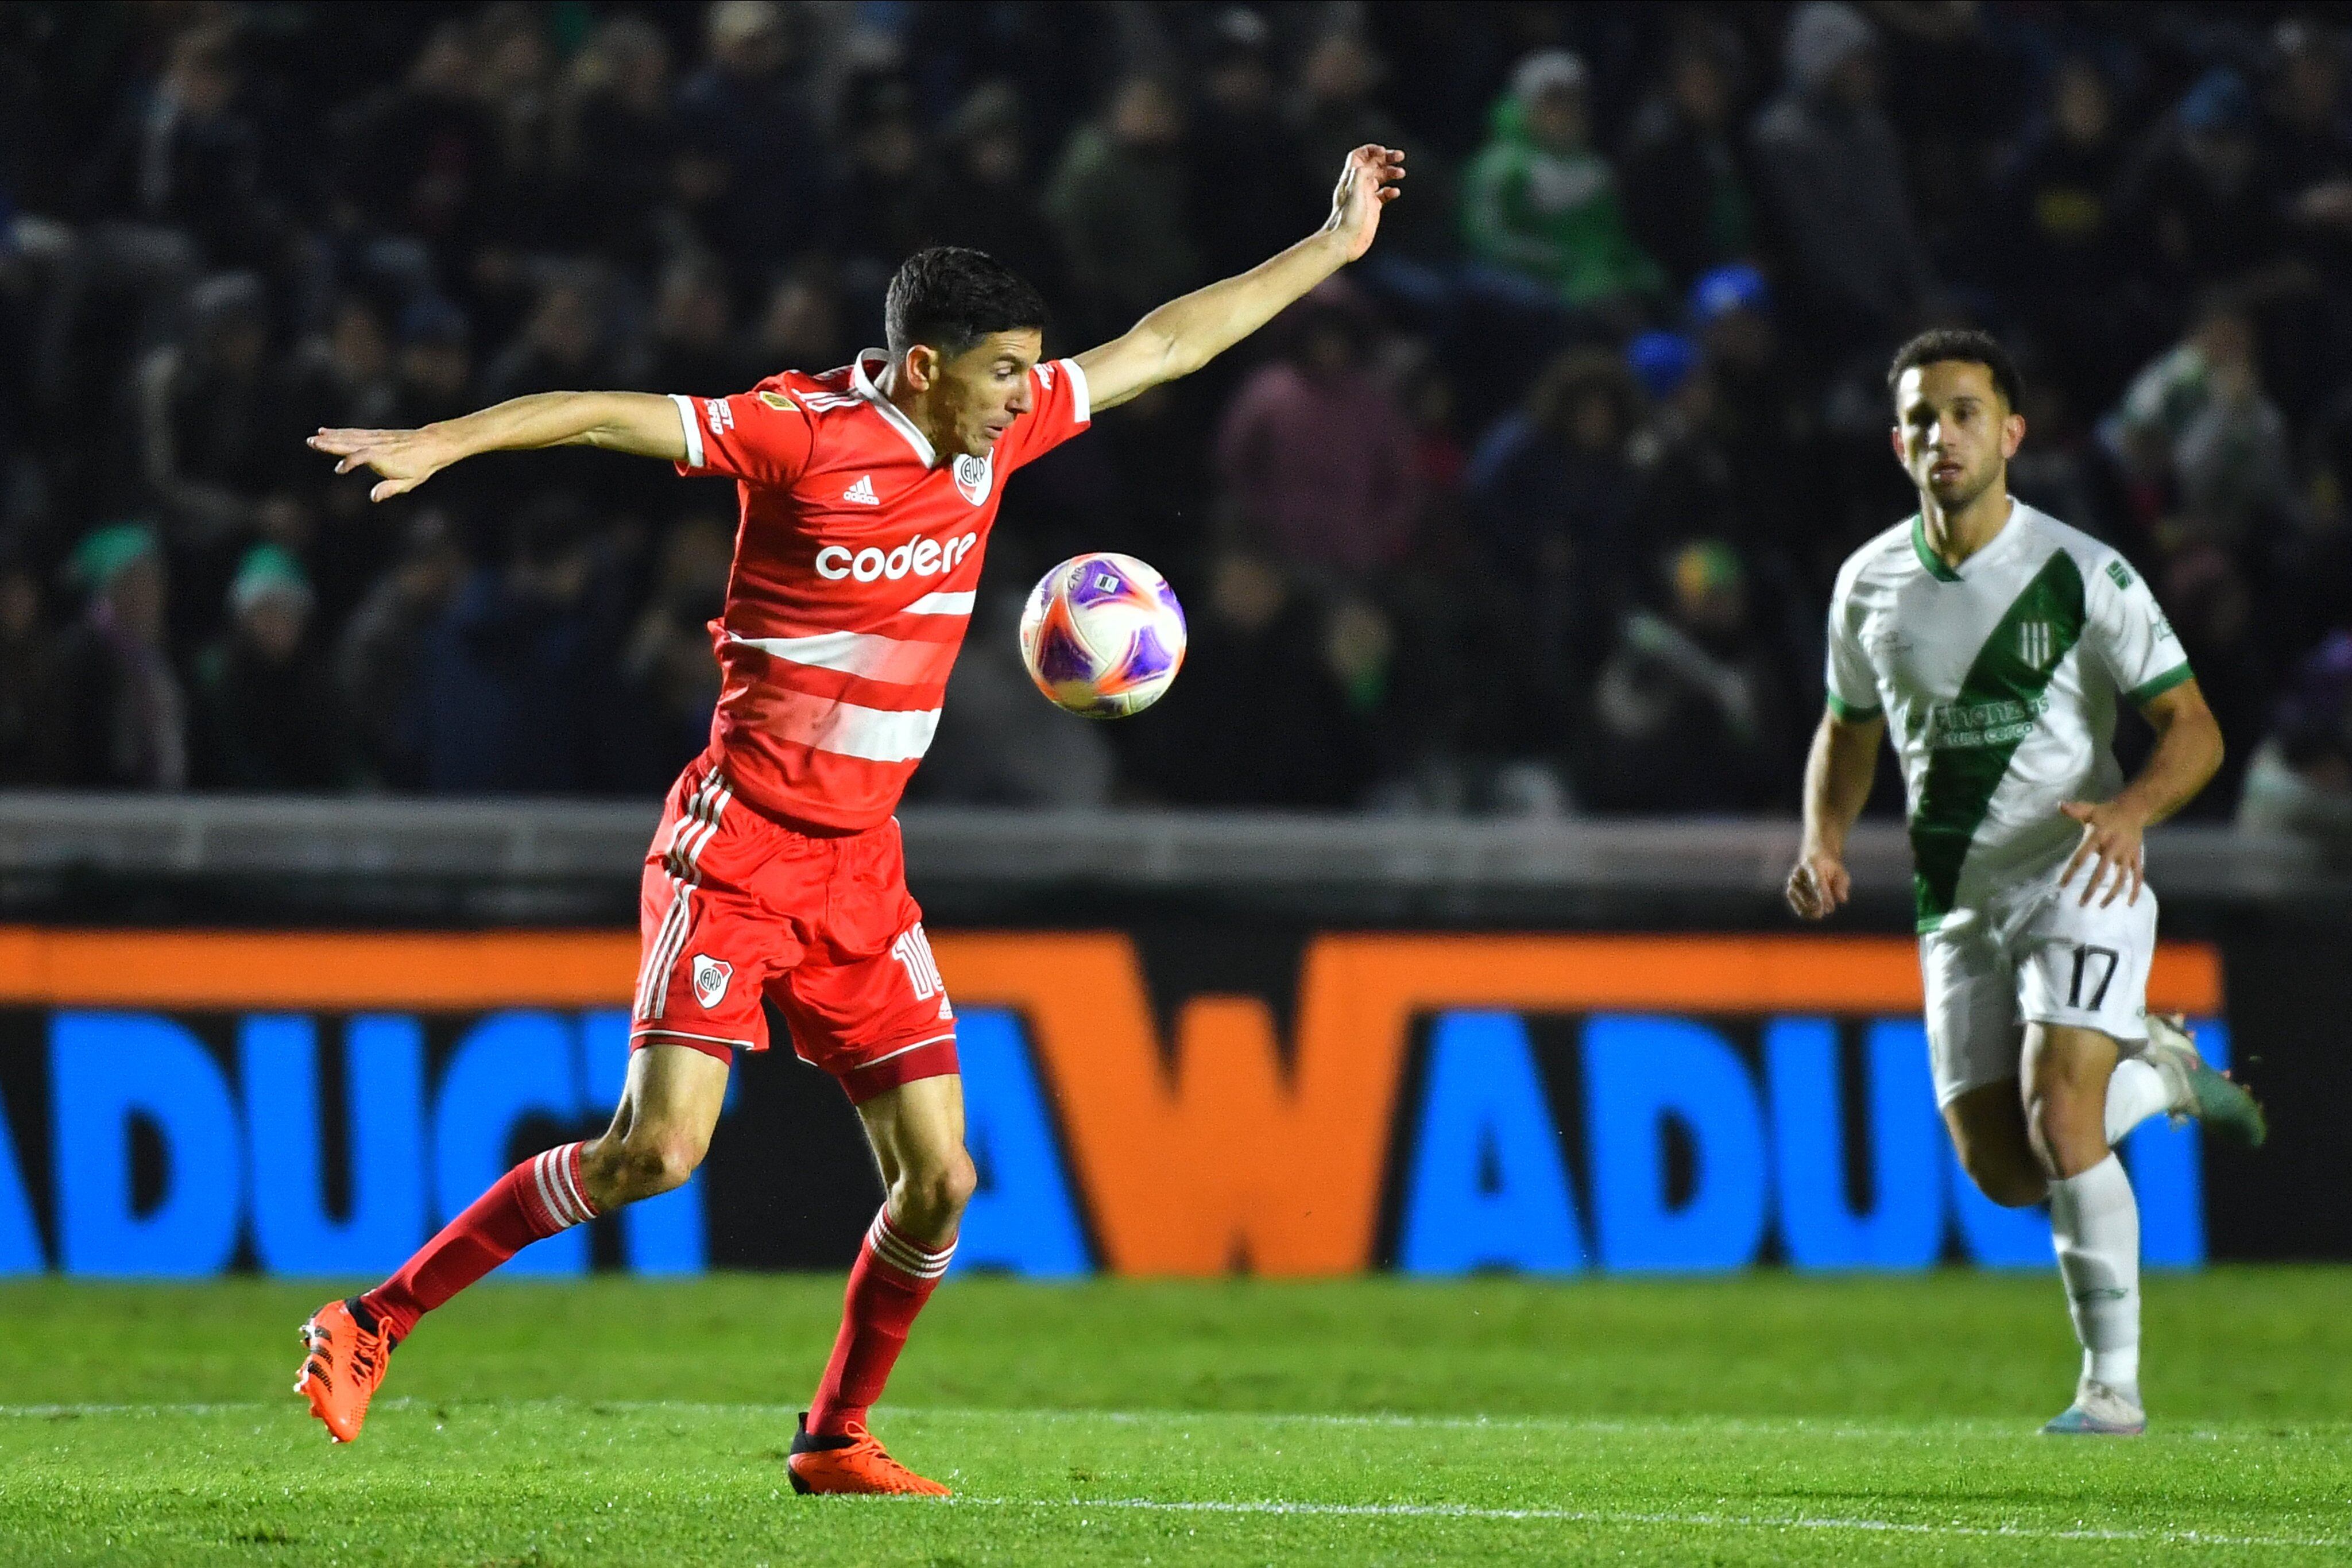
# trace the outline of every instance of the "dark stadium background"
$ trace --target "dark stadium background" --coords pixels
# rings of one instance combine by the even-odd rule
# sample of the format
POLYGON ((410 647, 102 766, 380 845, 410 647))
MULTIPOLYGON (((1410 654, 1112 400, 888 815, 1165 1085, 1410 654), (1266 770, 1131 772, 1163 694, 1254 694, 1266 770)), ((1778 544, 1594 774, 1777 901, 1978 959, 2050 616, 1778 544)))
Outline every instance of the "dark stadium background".
MULTIPOLYGON (((1822 613, 1838 561, 1912 507, 1887 445, 1886 358, 1931 324, 1983 324, 2014 348, 2029 383, 2017 493, 2117 546, 2155 585, 2222 724, 2230 765, 2152 851, 2155 884, 2281 1134, 2258 1158, 2212 1150, 2190 1186, 2202 1255, 2343 1257, 2337 1040, 2352 889, 2352 61, 2338 9, 2240 5, 67 5, 0 3, 0 1271, 372 1270, 397 1259, 453 1201, 415 1176, 437 1135, 418 1100, 391 1218, 368 1229, 345 1099, 353 1022, 384 1008, 415 1022, 427 1101, 479 1031, 526 1013, 586 1053, 433 1180, 593 1130, 609 1098, 589 992, 530 973, 415 1007, 349 977, 385 963, 363 934, 625 933, 659 793, 705 738, 733 495, 591 451, 485 457, 381 508, 300 443, 316 425, 414 423, 538 389, 723 392, 878 341, 881 287, 918 245, 977 244, 1027 271, 1052 301, 1051 352, 1085 349, 1176 291, 1252 264, 1318 224, 1343 151, 1367 140, 1405 147, 1412 173, 1368 260, 1205 372, 1127 406, 1010 486, 972 633, 905 817, 910 871, 963 1007, 955 934, 1110 932, 1129 941, 1171 1083, 1186 1072, 1195 1001, 1255 998, 1279 1069, 1296 1068, 1311 955, 1334 933, 1780 935, 1802 747, 1819 709, 1822 613), (1166 570, 1191 612, 1191 662, 1158 709, 1116 726, 1073 721, 1034 695, 1013 653, 1017 598, 1049 563, 1093 548, 1130 550, 1166 570), (296 1187, 262 1192, 266 1127, 240 1042, 281 1015, 315 1024, 319 1134, 296 1187), (131 1028, 120 1073, 58 1085, 59 1054, 86 1019, 131 1028), (267 1253, 252 1205, 292 1190, 334 1245, 267 1253), (221 929, 256 936, 229 981, 164 938, 221 929), (187 1173, 215 1166, 233 1186, 207 1209, 187 1173)), ((709 1263, 840 1264, 873 1195, 792 1183, 856 1147, 847 1108, 783 1053, 750 1065, 708 1172, 709 1263)), ((1581 1038, 1601 1002, 1520 1004, 1502 980, 1414 1005, 1371 1175, 1376 1225, 1355 1264, 1398 1265, 1434 1031, 1463 1008, 1517 1008, 1576 1201, 1590 1218, 1581 1038)), ((1866 1033, 1916 1012, 1865 988, 1815 1000, 1840 1030, 1839 1204, 1873 1203, 1866 1033)), ((1892 764, 1856 843, 1856 930, 1896 945, 1911 927, 1892 764)), ((1679 1001, 1759 1115, 1769 985, 1727 998, 1700 973, 1679 1001)), ((1071 1106, 1013 1035, 1008 1093, 1048 1164, 1073 1159, 1071 1106)), ((1670 1103, 1656 1124, 1659 1215, 1690 1207, 1706 1142, 1670 1103)), ((1108 1266, 1101 1192, 1068 1178, 1081 1264, 1108 1266)), ((1778 1208, 1758 1234, 1703 1265, 1792 1260, 1778 1208)), ((1955 1208, 1934 1257, 1990 1261, 1955 1208)), ((608 1220, 580 1256, 608 1266, 637 1256, 608 1220)))

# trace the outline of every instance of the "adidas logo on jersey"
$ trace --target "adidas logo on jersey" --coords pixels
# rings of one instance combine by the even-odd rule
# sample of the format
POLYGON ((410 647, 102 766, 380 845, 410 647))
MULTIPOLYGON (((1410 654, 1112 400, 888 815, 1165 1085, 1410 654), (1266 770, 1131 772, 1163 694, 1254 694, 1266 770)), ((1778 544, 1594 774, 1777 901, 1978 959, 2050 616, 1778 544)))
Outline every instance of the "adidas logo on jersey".
POLYGON ((848 502, 864 505, 879 506, 879 498, 874 487, 870 475, 864 475, 843 493, 843 499, 848 502))

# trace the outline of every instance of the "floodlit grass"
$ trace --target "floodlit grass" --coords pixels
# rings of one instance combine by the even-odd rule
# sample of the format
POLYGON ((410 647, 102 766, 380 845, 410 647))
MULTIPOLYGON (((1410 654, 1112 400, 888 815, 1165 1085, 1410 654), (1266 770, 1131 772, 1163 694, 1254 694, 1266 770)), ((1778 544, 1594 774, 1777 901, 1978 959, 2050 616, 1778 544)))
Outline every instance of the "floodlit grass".
POLYGON ((2040 1439, 2033 1428, 2071 1394, 2074 1355, 2054 1279, 2040 1276, 1662 1281, 1029 1285, 957 1280, 925 1315, 876 1427, 905 1460, 958 1488, 953 1502, 797 1499, 781 1459, 835 1325, 838 1281, 793 1277, 485 1286, 435 1316, 400 1353, 362 1442, 334 1448, 291 1393, 299 1322, 329 1289, 247 1281, 194 1287, 0 1284, 0 1562, 303 1563, 1228 1563, 1489 1561, 2141 1563, 2155 1559, 2341 1563, 2352 1553, 2352 1274, 2314 1268, 2154 1278, 2147 1284, 2150 1437, 2136 1441, 2040 1439))

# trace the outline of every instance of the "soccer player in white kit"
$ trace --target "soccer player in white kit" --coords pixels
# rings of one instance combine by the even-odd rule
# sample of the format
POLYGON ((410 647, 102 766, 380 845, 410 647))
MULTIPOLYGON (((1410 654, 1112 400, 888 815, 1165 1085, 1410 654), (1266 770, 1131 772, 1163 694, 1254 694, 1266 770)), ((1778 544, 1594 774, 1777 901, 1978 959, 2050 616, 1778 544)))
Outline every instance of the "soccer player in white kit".
POLYGON ((2074 1403, 2042 1429, 2057 1435, 2131 1435, 2146 1428, 2138 1385, 2138 1215, 2116 1144, 2147 1115, 2194 1116, 2259 1144, 2263 1114, 2244 1090, 2202 1063, 2179 1023, 2144 1010, 2158 907, 2146 879, 2142 831, 2186 805, 2219 768, 2223 741, 2169 624, 2140 576, 2112 549, 2008 495, 2005 466, 2025 435, 2016 369, 1998 341, 1983 332, 1945 329, 1914 338, 1893 361, 1894 450, 1918 490, 1919 513, 1857 549, 1840 570, 1829 612, 1825 711, 1806 767, 1803 841, 1786 894, 1801 917, 1822 919, 1851 893, 1842 849, 1869 794, 1880 737, 1890 731, 1905 773, 1929 1049, 1938 1103, 1963 1166, 1986 1196, 2010 1207, 2049 1202, 2057 1262, 2085 1360, 2074 1403), (2126 784, 2109 747, 2119 698, 2141 711, 2158 737, 2146 766, 2126 784))

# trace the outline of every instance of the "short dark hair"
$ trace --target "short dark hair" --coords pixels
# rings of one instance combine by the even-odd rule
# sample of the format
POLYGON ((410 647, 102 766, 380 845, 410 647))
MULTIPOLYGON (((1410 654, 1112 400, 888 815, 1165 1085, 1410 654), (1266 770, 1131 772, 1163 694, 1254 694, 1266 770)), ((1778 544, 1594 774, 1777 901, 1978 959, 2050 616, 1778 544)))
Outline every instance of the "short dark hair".
POLYGON ((1944 361, 1976 363, 1986 367, 2007 408, 2013 413, 2022 402, 2022 382, 2012 357, 1993 335, 1977 329, 1935 329, 1915 336, 1898 350, 1889 367, 1885 384, 1893 395, 1905 371, 1944 361))
POLYGON ((1045 304, 1034 287, 1010 268, 979 250, 955 246, 935 246, 918 251, 902 264, 888 285, 884 311, 887 349, 896 357, 919 342, 930 347, 951 359, 990 334, 1028 329, 1043 329, 1048 320, 1045 304))

